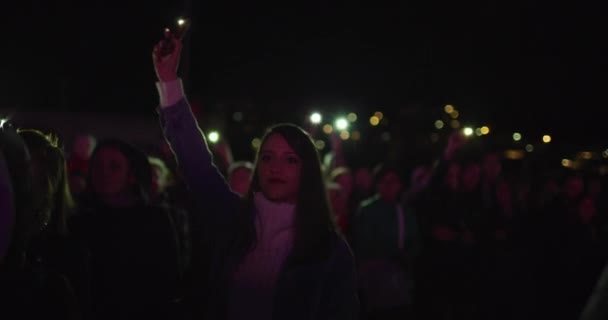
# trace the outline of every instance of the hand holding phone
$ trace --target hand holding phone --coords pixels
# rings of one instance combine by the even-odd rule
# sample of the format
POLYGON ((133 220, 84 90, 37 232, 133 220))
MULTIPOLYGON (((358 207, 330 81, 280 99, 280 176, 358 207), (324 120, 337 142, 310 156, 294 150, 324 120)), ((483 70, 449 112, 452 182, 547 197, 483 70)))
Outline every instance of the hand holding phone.
POLYGON ((173 32, 168 28, 165 29, 164 35, 164 39, 160 40, 154 48, 152 56, 153 62, 157 77, 161 82, 168 82, 177 79, 177 68, 178 70, 182 44, 182 40, 189 26, 189 22, 184 19, 180 19, 176 28, 173 32))
POLYGON ((177 20, 177 24, 173 31, 169 28, 165 28, 164 35, 165 38, 161 45, 160 51, 160 57, 165 56, 171 54, 175 50, 174 39, 184 40, 183 39, 190 25, 190 20, 181 18, 177 20))

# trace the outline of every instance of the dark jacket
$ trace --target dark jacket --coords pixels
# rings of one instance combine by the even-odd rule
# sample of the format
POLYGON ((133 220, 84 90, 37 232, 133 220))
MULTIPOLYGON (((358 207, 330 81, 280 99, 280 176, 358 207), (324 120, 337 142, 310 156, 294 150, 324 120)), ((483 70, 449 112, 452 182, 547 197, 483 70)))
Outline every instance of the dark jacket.
MULTIPOLYGON (((193 287, 189 297, 196 319, 206 315, 208 319, 222 319, 226 318, 228 292, 232 274, 243 259, 247 251, 242 246, 234 245, 242 238, 238 226, 243 220, 245 225, 254 221, 241 219, 241 200, 237 195, 231 192, 224 179, 212 162, 212 157, 187 101, 183 99, 175 105, 160 110, 161 122, 165 135, 177 159, 178 164, 198 209, 191 219, 193 246, 193 287)), ((356 319, 359 308, 356 292, 356 278, 353 256, 346 242, 336 234, 332 239, 330 254, 323 259, 297 261, 289 256, 281 271, 275 293, 273 319, 356 319)))
POLYGON ((94 319, 133 319, 137 318, 158 319, 170 319, 174 301, 177 296, 177 285, 179 276, 177 238, 171 217, 164 208, 144 205, 138 205, 133 207, 115 208, 98 206, 82 208, 80 214, 73 217, 71 224, 74 236, 90 253, 89 265, 91 278, 90 288, 92 305, 84 306, 94 319))

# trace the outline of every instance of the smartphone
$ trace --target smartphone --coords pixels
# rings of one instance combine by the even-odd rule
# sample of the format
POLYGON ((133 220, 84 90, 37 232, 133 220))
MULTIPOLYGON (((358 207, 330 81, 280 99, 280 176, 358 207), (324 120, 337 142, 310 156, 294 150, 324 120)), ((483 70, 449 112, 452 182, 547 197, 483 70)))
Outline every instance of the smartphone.
POLYGON ((190 26, 190 20, 186 18, 179 18, 177 21, 177 25, 174 32, 173 33, 174 37, 178 38, 182 41, 184 37, 188 30, 190 26))
POLYGON ((180 18, 176 21, 176 25, 174 29, 166 28, 164 33, 165 39, 164 44, 161 50, 161 56, 165 56, 171 54, 175 48, 171 39, 176 37, 182 41, 190 26, 190 20, 185 18, 180 18))

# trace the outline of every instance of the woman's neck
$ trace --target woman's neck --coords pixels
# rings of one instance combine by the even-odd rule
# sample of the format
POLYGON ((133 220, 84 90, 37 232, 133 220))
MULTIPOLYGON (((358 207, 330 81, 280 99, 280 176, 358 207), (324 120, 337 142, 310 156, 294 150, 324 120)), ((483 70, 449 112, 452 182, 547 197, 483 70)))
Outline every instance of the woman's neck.
POLYGON ((294 204, 283 202, 274 202, 268 199, 260 192, 254 194, 254 202, 258 217, 260 223, 264 232, 274 233, 280 230, 293 228, 295 225, 296 205, 294 204))

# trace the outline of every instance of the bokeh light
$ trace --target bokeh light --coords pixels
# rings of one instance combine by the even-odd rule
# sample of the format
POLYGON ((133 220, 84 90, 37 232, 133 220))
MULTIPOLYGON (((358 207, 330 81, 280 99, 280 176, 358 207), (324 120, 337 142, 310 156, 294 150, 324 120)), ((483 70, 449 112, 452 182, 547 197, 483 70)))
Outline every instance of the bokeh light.
POLYGON ((342 131, 340 134, 340 138, 343 140, 348 140, 350 136, 350 133, 347 131, 342 131))
POLYGON ((219 133, 216 131, 211 131, 208 135, 208 140, 212 143, 217 143, 219 141, 220 137, 219 133))
POLYGON ((359 117, 355 114, 357 113, 352 113, 352 112, 347 115, 347 117, 348 121, 352 122, 356 122, 358 118, 359 117))
POLYGON ((514 141, 519 141, 523 138, 522 137, 521 133, 517 132, 516 132, 514 133, 513 133, 512 137, 514 141))
POLYGON ((379 124, 380 120, 378 117, 374 116, 373 115, 370 119, 370 124, 373 126, 377 126, 379 124))
POLYGON ((349 124, 349 122, 344 118, 340 118, 336 120, 335 125, 336 129, 339 130, 345 130, 348 128, 349 124))
POLYGON ((310 119, 311 123, 316 124, 317 124, 321 123, 322 119, 321 113, 315 112, 311 114, 310 119))

